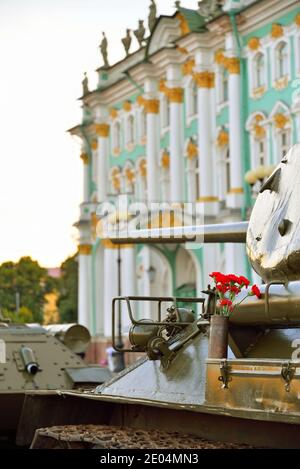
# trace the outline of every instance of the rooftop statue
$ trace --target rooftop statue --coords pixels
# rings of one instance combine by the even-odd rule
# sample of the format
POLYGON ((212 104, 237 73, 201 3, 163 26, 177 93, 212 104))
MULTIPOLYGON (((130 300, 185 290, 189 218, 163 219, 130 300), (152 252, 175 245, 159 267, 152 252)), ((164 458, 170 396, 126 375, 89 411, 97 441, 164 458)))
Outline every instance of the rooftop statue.
POLYGON ((124 46, 126 54, 127 57, 129 55, 129 51, 131 44, 132 39, 130 33, 130 29, 127 29, 126 31, 126 35, 123 39, 122 37, 122 42, 124 46))
POLYGON ((108 44, 108 42, 106 36, 104 32, 102 32, 103 37, 99 47, 100 47, 100 49, 104 64, 104 67, 107 68, 109 67, 108 56, 107 48, 108 44))
POLYGON ((157 8, 155 2, 155 0, 151 0, 151 3, 149 9, 148 23, 150 32, 151 33, 154 27, 156 22, 156 18, 157 8))
POLYGON ((198 7, 200 15, 204 17, 208 20, 212 19, 219 12, 222 5, 222 1, 218 0, 200 0, 202 1, 198 1, 198 7))
POLYGON ((88 73, 84 72, 84 79, 82 80, 83 94, 84 95, 88 94, 89 93, 88 80, 87 74, 88 73))
POLYGON ((145 28, 143 23, 145 22, 143 20, 139 20, 139 25, 138 29, 134 31, 134 34, 138 41, 140 47, 144 46, 143 45, 143 42, 145 34, 145 28))

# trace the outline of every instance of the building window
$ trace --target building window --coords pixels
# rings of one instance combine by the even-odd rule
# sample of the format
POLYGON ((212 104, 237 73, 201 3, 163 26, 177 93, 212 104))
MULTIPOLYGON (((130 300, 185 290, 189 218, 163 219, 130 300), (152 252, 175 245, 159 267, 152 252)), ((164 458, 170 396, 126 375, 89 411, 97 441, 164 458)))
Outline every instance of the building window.
POLYGON ((112 146, 113 152, 118 152, 120 151, 121 141, 121 127, 119 122, 115 122, 113 126, 112 137, 112 146))
POLYGON ((221 78, 220 97, 220 102, 223 103, 228 101, 228 73, 226 69, 224 68, 222 69, 221 78))
POLYGON ((132 194, 134 193, 136 176, 133 164, 128 162, 124 167, 123 174, 124 184, 125 188, 125 192, 128 194, 132 194))
POLYGON ((291 145, 291 134, 290 129, 287 129, 282 131, 278 133, 279 147, 279 156, 280 160, 283 158, 288 151, 291 145))
POLYGON ((275 71, 276 79, 278 79, 286 76, 289 72, 289 62, 288 45, 284 40, 277 45, 275 52, 275 71))
POLYGON ((119 194, 121 191, 122 180, 121 175, 120 169, 117 167, 114 168, 113 167, 110 173, 110 179, 111 193, 114 194, 119 194))
POLYGON ((257 88, 263 86, 265 83, 265 60, 264 56, 265 55, 260 52, 255 56, 254 63, 254 87, 257 88))
POLYGON ((257 149, 258 165, 260 165, 264 166, 266 161, 266 149, 265 140, 263 139, 257 141, 257 149))
POLYGON ((187 179, 188 201, 190 202, 194 202, 198 200, 200 196, 199 172, 199 161, 198 157, 191 158, 193 159, 188 158, 186 171, 187 173, 187 179))
POLYGON ((135 122, 134 121, 134 117, 135 116, 131 115, 128 117, 127 124, 127 136, 126 143, 129 144, 133 144, 134 142, 134 135, 135 137, 134 126, 135 122))

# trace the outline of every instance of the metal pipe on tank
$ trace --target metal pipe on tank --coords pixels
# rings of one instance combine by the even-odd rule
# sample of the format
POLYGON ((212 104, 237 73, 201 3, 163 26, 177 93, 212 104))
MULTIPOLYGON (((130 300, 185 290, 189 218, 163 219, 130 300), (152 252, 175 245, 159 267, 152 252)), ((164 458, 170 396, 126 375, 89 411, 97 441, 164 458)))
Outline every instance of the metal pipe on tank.
POLYGON ((236 307, 230 319, 230 323, 238 325, 251 325, 282 326, 300 326, 300 281, 293 281, 286 284, 268 284, 259 286, 262 293, 262 298, 258 299, 254 296, 246 297, 247 293, 246 289, 237 296, 237 303, 241 301, 244 297, 246 299, 236 307))
POLYGON ((233 223, 200 225, 182 226, 136 230, 132 230, 117 233, 109 232, 103 232, 102 239, 109 239, 116 244, 152 244, 157 243, 162 244, 195 242, 216 243, 220 242, 237 243, 245 243, 248 225, 248 222, 237 222, 233 223))

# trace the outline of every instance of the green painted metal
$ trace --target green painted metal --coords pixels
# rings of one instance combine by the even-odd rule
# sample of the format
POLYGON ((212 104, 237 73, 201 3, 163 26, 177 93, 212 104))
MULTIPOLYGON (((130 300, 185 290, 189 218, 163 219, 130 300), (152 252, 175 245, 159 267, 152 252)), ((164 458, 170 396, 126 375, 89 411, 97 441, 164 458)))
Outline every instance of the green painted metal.
POLYGON ((200 15, 199 15, 197 11, 181 7, 179 7, 178 10, 179 13, 182 14, 186 21, 191 32, 203 32, 207 31, 206 23, 205 18, 200 15))
POLYGON ((166 369, 162 369, 160 365, 160 361, 150 361, 146 359, 142 359, 134 365, 128 368, 105 386, 98 387, 96 391, 96 395, 106 396, 130 399, 131 398, 147 400, 152 403, 161 402, 174 404, 178 406, 185 405, 200 405, 204 403, 205 397, 206 366, 205 362, 207 354, 208 344, 208 339, 205 334, 199 334, 180 351, 170 367, 166 369))
POLYGON ((139 92, 143 94, 144 92, 144 88, 139 85, 132 77, 129 72, 130 71, 126 71, 125 70, 124 75, 127 79, 139 92))

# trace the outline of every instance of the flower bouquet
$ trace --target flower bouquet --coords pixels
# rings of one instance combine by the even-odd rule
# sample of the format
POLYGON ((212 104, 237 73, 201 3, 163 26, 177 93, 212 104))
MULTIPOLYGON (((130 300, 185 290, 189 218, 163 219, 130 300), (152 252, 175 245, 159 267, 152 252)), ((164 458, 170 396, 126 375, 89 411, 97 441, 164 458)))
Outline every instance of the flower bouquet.
POLYGON ((261 298, 261 293, 257 285, 252 285, 248 291, 247 295, 240 301, 236 304, 236 298, 239 293, 245 288, 249 288, 250 282, 246 277, 242 276, 238 276, 231 274, 226 275, 219 272, 212 272, 209 276, 213 278, 215 284, 216 306, 216 310, 215 314, 224 316, 229 317, 233 314, 235 308, 243 301, 249 296, 257 296, 257 298, 261 298))
POLYGON ((261 297, 261 293, 258 287, 254 285, 249 288, 250 282, 245 276, 237 276, 233 274, 226 275, 219 272, 212 272, 210 275, 214 281, 215 285, 213 290, 216 299, 214 312, 210 320, 210 336, 208 357, 213 358, 222 359, 227 358, 228 344, 228 324, 229 318, 233 313, 236 307, 249 296, 254 296, 261 297), (236 299, 239 294, 244 288, 248 289, 247 293, 240 302, 236 302, 236 299))

